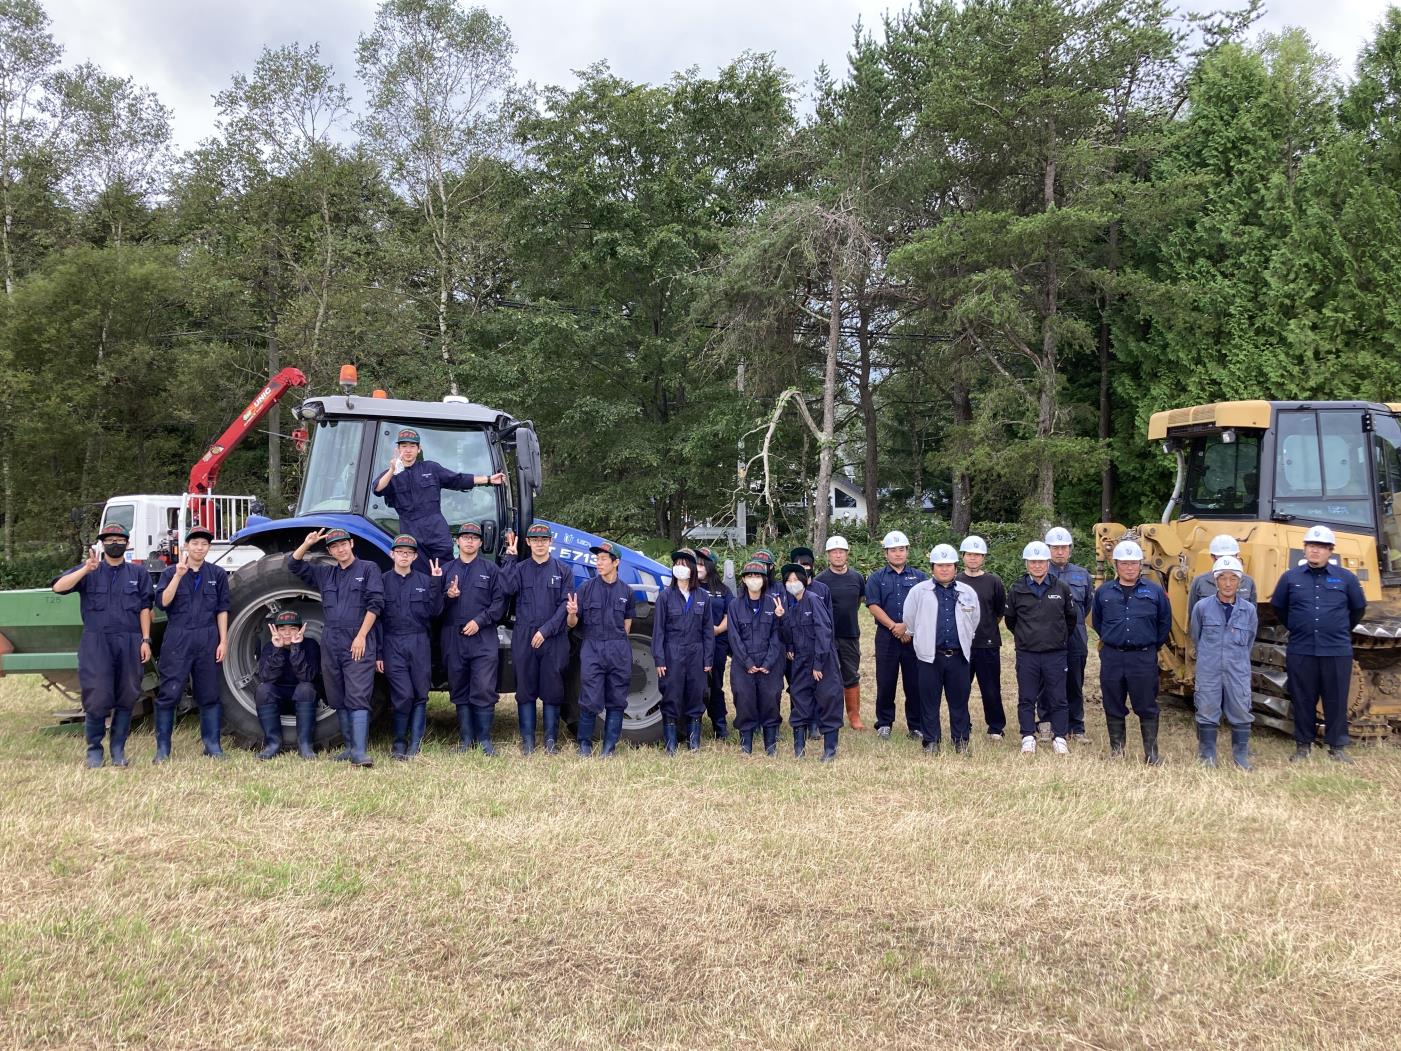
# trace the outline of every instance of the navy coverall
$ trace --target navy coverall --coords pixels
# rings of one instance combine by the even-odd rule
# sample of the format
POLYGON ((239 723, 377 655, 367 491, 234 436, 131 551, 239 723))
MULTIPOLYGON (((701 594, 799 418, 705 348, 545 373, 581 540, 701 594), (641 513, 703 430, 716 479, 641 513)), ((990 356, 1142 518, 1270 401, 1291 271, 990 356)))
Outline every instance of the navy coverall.
POLYGON ((1286 665, 1296 744, 1312 745, 1317 733, 1317 703, 1322 699, 1326 743, 1335 749, 1349 744, 1347 709, 1352 659, 1351 632, 1365 614, 1366 602, 1358 577, 1348 570, 1331 563, 1316 570, 1305 565, 1296 566, 1281 575, 1270 602, 1279 621, 1287 627, 1286 665))
POLYGON ((426 573, 428 559, 448 560, 454 556, 455 548, 447 522, 441 511, 441 489, 468 491, 475 487, 474 474, 454 472, 436 462, 420 458, 416 463, 393 476, 382 494, 387 505, 398 512, 400 523, 399 532, 413 536, 418 544, 418 556, 414 567, 426 573))
POLYGON ((805 591, 800 600, 787 595, 784 605, 785 613, 779 624, 783 639, 793 655, 790 667, 790 725, 805 732, 814 726, 824 735, 840 730, 843 723, 843 688, 833 640, 831 614, 821 600, 805 591), (815 670, 823 674, 820 682, 812 678, 815 670))
MULTIPOLYGON (((726 632, 714 636, 715 645, 706 701, 706 709, 718 734, 723 730, 727 717, 727 711, 724 688, 726 663, 729 654, 728 637, 729 628, 727 624, 726 632)), ((711 594, 710 602, 713 626, 718 627, 728 614, 728 607, 736 598, 721 581, 715 580, 706 587, 711 594)))
MULTIPOLYGON (((126 562, 112 567, 104 557, 96 570, 82 577, 73 588, 80 596, 80 611, 83 627, 78 650, 78 673, 83 711, 88 715, 104 718, 115 708, 130 713, 140 695, 143 670, 140 654, 142 635, 140 612, 153 606, 151 576, 145 569, 126 562)), ((75 566, 60 576, 82 567, 75 566)))
POLYGON ((783 684, 781 676, 785 660, 785 645, 781 635, 772 597, 762 593, 754 600, 746 592, 731 599, 728 609, 730 645, 732 660, 730 680, 735 707, 735 727, 742 733, 759 728, 776 728, 781 724, 780 699, 783 684), (766 669, 751 674, 750 668, 766 669))
MULTIPOLYGON (((913 734, 921 730, 918 684, 918 660, 911 644, 898 642, 890 630, 877 622, 875 641, 875 662, 877 686, 875 729, 893 727, 895 715, 895 692, 898 679, 903 681, 907 727, 913 734)), ((909 591, 928 575, 907 566, 898 573, 888 564, 867 578, 865 601, 868 606, 881 608, 896 624, 902 623, 904 600, 909 591)))
POLYGON ((448 675, 450 698, 455 706, 469 705, 481 709, 493 709, 498 700, 497 688, 499 645, 496 628, 504 614, 505 598, 500 585, 500 570, 496 564, 479 555, 467 563, 460 557, 444 568, 445 594, 443 606, 442 646, 448 675), (470 636, 462 634, 469 620, 478 624, 478 631, 470 636), (455 582, 459 593, 457 597, 450 596, 455 582))
POLYGON ((259 682, 255 690, 256 704, 261 705, 276 703, 281 708, 289 704, 315 703, 319 695, 318 684, 321 674, 321 654, 319 644, 311 638, 304 638, 301 643, 277 648, 270 641, 263 644, 258 657, 258 670, 259 682))
POLYGON ((539 564, 528 556, 523 562, 507 555, 497 580, 504 596, 515 596, 515 621, 512 633, 512 655, 517 703, 534 705, 537 699, 547 706, 560 706, 563 701, 563 672, 569 657, 566 602, 572 582, 572 571, 560 560, 552 556, 539 564), (538 650, 530 643, 537 631, 545 638, 538 650))
POLYGON ((377 652, 377 632, 368 633, 363 658, 357 661, 351 657, 351 645, 367 613, 373 613, 377 618, 383 614, 384 596, 381 571, 375 564, 356 558, 343 570, 334 563, 306 561, 290 553, 287 558, 288 569, 309 585, 318 589, 325 619, 321 641, 321 670, 328 706, 338 711, 371 710, 377 652))
POLYGON ((582 639, 581 656, 581 680, 579 704, 581 711, 597 716, 606 710, 626 711, 632 664, 631 644, 624 624, 635 616, 635 602, 632 587, 619 579, 607 584, 600 576, 587 580, 577 593, 578 622, 582 639))
POLYGON ((1103 644, 1100 656, 1100 681, 1103 705, 1107 718, 1123 721, 1127 716, 1129 702, 1139 719, 1155 719, 1160 713, 1157 697, 1159 684, 1158 649, 1168 640, 1172 622, 1171 605, 1163 589, 1156 583, 1141 579, 1131 587, 1124 587, 1117 579, 1104 582, 1095 592, 1092 604, 1093 625, 1103 644))
POLYGON ((158 662, 160 681, 156 702, 158 708, 174 709, 182 696, 187 681, 191 681, 194 699, 199 708, 210 708, 221 704, 219 689, 219 665, 215 658, 219 640, 217 614, 229 610, 228 574, 222 567, 205 562, 198 572, 189 570, 179 582, 174 600, 167 607, 161 600, 164 593, 178 569, 173 565, 164 570, 155 589, 155 604, 166 611, 167 621, 158 662))
POLYGON ((666 675, 661 677, 663 718, 679 723, 700 718, 705 712, 705 698, 709 682, 707 669, 712 666, 715 644, 709 592, 703 588, 692 589, 686 593, 672 584, 661 591, 656 604, 652 642, 653 658, 658 669, 666 668, 666 675))
POLYGON ((383 575, 384 603, 383 612, 376 626, 381 634, 379 651, 394 712, 408 714, 415 703, 427 703, 429 693, 432 663, 430 633, 433 620, 441 613, 443 605, 443 576, 436 577, 413 570, 404 576, 392 569, 383 575))

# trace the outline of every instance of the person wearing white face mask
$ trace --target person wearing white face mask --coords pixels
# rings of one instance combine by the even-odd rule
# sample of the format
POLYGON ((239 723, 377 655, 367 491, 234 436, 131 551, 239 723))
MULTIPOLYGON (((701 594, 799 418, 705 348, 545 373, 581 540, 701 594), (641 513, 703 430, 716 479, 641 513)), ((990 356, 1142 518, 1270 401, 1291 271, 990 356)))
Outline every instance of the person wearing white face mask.
POLYGON ((823 762, 835 760, 840 729, 843 721, 843 695, 840 672, 833 642, 831 617, 825 604, 807 591, 808 577, 807 568, 795 562, 783 566, 781 575, 786 593, 781 628, 790 659, 790 722, 793 728, 795 757, 803 757, 809 726, 816 723, 824 740, 823 762))
POLYGON ((668 755, 674 755, 678 746, 678 723, 685 720, 689 750, 694 751, 700 748, 701 718, 705 712, 705 695, 713 662, 715 639, 708 591, 694 586, 697 561, 695 553, 688 548, 672 552, 672 582, 658 596, 654 618, 652 649, 661 686, 664 739, 668 755))
POLYGON ((730 678, 735 707, 735 726, 739 733, 742 753, 751 754, 755 728, 761 729, 766 755, 775 755, 778 729, 781 723, 780 704, 785 647, 779 630, 784 612, 782 600, 769 592, 768 568, 758 561, 750 561, 743 566, 741 593, 731 600, 728 609, 730 653, 732 657, 730 678))

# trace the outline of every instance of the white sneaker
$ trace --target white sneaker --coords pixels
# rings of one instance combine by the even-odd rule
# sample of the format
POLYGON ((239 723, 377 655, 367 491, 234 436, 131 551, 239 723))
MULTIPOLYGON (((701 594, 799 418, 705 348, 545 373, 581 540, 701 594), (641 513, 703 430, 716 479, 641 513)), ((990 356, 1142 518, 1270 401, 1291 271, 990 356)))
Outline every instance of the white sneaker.
POLYGON ((1069 755, 1069 750, 1067 742, 1063 737, 1056 737, 1053 741, 1053 753, 1060 755, 1069 755))
POLYGON ((1035 754, 1037 742, 1034 735, 1023 736, 1021 750, 1022 754, 1035 754))
POLYGON ((1003 734, 999 733, 990 733, 987 735, 989 742, 1001 742, 1003 739, 1003 734))

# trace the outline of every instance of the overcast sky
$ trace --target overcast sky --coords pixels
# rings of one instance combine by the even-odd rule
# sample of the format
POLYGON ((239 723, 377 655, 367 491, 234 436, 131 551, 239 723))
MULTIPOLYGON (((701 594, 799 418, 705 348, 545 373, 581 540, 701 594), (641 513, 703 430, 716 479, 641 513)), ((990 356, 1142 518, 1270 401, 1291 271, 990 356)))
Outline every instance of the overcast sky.
MULTIPOLYGON (((516 66, 521 79, 545 83, 572 83, 571 72, 605 58, 623 78, 655 82, 692 65, 710 73, 745 50, 771 52, 796 79, 807 84, 821 61, 840 72, 857 18, 878 29, 882 12, 907 6, 890 0, 607 0, 486 0, 485 7, 506 18, 518 48, 516 66)), ((213 131, 212 95, 227 86, 232 72, 250 70, 263 46, 315 42, 349 87, 355 88, 354 50, 356 38, 373 24, 374 0, 43 0, 68 64, 91 60, 113 74, 133 76, 155 90, 173 112, 177 145, 188 148, 213 131)), ((1338 59, 1341 73, 1350 75, 1360 46, 1370 38, 1389 0, 1267 0, 1266 31, 1299 25, 1338 59)))

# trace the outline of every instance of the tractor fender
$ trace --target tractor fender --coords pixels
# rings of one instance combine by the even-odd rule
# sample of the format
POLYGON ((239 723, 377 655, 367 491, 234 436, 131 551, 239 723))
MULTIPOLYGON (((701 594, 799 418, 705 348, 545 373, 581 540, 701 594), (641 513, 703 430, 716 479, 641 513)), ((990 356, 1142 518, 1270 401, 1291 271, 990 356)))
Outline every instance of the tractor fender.
POLYGON ((390 550, 392 539, 361 517, 353 515, 310 515, 279 519, 271 519, 257 515, 251 515, 245 526, 230 538, 229 545, 252 544, 269 553, 283 553, 294 550, 302 543, 307 533, 318 529, 340 528, 346 530, 356 540, 355 551, 357 556, 379 564, 383 568, 391 565, 390 550))

